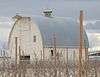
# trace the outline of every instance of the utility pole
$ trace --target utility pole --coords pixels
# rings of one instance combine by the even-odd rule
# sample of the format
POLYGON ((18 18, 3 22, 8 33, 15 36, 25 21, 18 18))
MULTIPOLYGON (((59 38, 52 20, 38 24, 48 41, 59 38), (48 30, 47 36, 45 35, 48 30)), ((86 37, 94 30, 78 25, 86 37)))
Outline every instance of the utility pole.
POLYGON ((83 11, 81 9, 80 14, 80 19, 79 17, 80 23, 80 42, 79 55, 79 77, 82 77, 82 55, 83 43, 83 11))

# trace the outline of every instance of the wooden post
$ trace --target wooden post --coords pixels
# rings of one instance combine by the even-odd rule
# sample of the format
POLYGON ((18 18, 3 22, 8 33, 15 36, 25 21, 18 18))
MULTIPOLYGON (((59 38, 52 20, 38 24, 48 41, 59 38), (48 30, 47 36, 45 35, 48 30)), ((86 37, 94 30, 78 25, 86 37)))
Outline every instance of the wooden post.
POLYGON ((76 76, 76 75, 75 68, 76 70, 75 66, 76 68, 75 57, 76 57, 75 50, 73 52, 73 67, 74 65, 73 70, 74 76, 76 76))
MULTIPOLYGON (((44 43, 45 42, 41 42, 43 43, 43 48, 42 57, 44 62, 45 57, 45 53, 44 48, 45 48, 44 43)), ((43 41, 44 41, 44 37, 42 37, 43 41)))
POLYGON ((19 69, 18 73, 18 77, 21 77, 21 69, 22 71, 21 67, 21 65, 22 67, 20 58, 21 54, 21 50, 19 45, 19 67, 18 71, 19 69))
POLYGON ((80 22, 80 42, 79 55, 79 77, 82 77, 82 55, 83 43, 83 11, 81 9, 80 14, 80 20, 79 18, 80 22))
POLYGON ((17 56, 18 58, 17 53, 17 43, 18 37, 15 37, 15 68, 16 66, 15 71, 15 77, 17 77, 17 59, 18 61, 17 56))
MULTIPOLYGON (((45 63, 45 51, 44 48, 46 47, 44 46, 44 42, 42 42, 43 43, 42 62, 43 63, 43 76, 45 77, 45 64, 44 63, 45 63)), ((42 37, 42 39, 44 41, 44 37, 42 37)), ((36 71, 36 67, 35 67, 35 71, 36 71)), ((35 73, 35 77, 36 77, 36 73, 35 73)), ((37 62, 36 62, 37 63, 37 62)), ((36 66, 36 65, 35 66, 36 66)))
POLYGON ((19 65, 20 63, 21 59, 20 61, 21 53, 21 49, 19 45, 19 56, 18 54, 19 58, 19 65))
POLYGON ((68 56, 68 48, 66 48, 66 62, 67 60, 66 65, 66 77, 69 77, 68 65, 69 64, 68 59, 69 59, 68 56))
POLYGON ((88 77, 88 73, 87 75, 88 69, 88 65, 89 61, 88 54, 88 48, 85 48, 85 69, 86 77, 88 77))
POLYGON ((55 58, 55 63, 56 61, 56 53, 57 55, 56 50, 56 36, 54 32, 53 38, 54 42, 54 46, 55 58))
POLYGON ((54 36, 53 40, 54 38, 54 46, 55 58, 55 72, 54 77, 57 77, 57 71, 56 67, 57 57, 56 46, 56 36, 54 32, 53 38, 54 36))
POLYGON ((1 51, 1 58, 2 56, 2 49, 1 51))
POLYGON ((17 37, 15 37, 15 63, 17 66, 17 37))
POLYGON ((66 56, 67 66, 68 64, 68 59, 69 61, 68 54, 69 56, 68 52, 68 48, 66 48, 66 56))

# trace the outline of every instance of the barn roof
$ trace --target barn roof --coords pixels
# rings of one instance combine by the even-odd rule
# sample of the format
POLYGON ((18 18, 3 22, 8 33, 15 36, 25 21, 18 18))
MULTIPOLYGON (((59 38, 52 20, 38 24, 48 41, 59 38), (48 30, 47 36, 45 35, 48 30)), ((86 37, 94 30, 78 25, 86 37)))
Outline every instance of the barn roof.
MULTIPOLYGON (((70 18, 56 17, 43 17, 35 16, 32 18, 33 22, 35 22, 37 24, 43 38, 44 43, 43 41, 44 46, 48 47, 52 47, 51 45, 51 41, 52 43, 54 39, 53 38, 55 33, 56 41, 56 46, 58 47, 62 47, 75 48, 79 48, 80 41, 79 40, 80 36, 79 38, 80 33, 79 35, 80 32, 79 23, 78 23, 74 20, 70 18)), ((84 45, 85 47, 89 47, 88 39, 86 33, 84 29, 84 36, 83 34, 84 38, 84 45)))
MULTIPOLYGON (((55 34, 56 40, 56 46, 58 47, 62 47, 75 48, 79 48, 79 23, 78 23, 74 20, 70 18, 60 17, 52 17, 48 18, 50 17, 37 16, 33 16, 32 19, 32 21, 36 23, 40 31, 43 38, 43 42, 44 46, 49 47, 53 47, 51 46, 51 42, 53 43, 54 34, 55 34)), ((84 45, 85 47, 89 47, 88 39, 86 33, 84 29, 84 45)), ((3 41, 9 38, 2 39, 0 36, 0 40, 3 41)), ((11 25, 11 27, 9 29, 13 27, 11 25)), ((10 33, 9 30, 8 33, 10 33)), ((1 46, 1 41, 0 44, 1 46)))

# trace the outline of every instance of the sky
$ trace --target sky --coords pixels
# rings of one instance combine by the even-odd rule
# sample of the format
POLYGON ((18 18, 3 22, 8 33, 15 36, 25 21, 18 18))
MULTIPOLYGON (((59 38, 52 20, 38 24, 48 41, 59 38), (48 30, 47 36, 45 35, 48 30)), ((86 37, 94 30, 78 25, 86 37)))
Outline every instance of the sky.
POLYGON ((8 0, 10 1, 6 0, 0 0, 0 39, 7 40, 8 34, 9 34, 8 31, 10 31, 11 26, 10 26, 12 23, 12 17, 16 15, 17 14, 22 15, 26 15, 30 16, 35 15, 43 15, 43 10, 48 8, 53 10, 53 16, 69 17, 73 17, 72 18, 77 20, 79 16, 79 11, 82 10, 84 11, 84 22, 85 20, 84 24, 85 24, 84 28, 86 29, 88 36, 91 48, 92 47, 99 47, 100 49, 100 28, 99 24, 100 18, 100 0, 8 0))
POLYGON ((79 15, 79 11, 80 9, 84 10, 85 14, 85 19, 92 19, 90 20, 99 19, 100 17, 100 13, 99 9, 100 5, 100 1, 98 0, 83 0, 85 1, 81 0, 41 0, 43 1, 39 0, 9 0, 11 1, 5 0, 0 0, 0 10, 1 8, 0 16, 13 16, 17 13, 29 15, 41 15, 41 14, 43 10, 43 9, 48 8, 54 9, 53 10, 54 15, 59 16, 68 17, 72 17, 77 18, 79 15))

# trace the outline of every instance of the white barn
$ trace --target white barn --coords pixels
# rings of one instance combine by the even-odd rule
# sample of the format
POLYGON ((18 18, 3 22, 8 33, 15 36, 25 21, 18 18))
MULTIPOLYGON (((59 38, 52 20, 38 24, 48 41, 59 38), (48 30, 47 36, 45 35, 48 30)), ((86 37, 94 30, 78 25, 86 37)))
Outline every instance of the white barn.
MULTIPOLYGON (((70 54, 70 51, 77 51, 74 53, 78 53, 75 55, 78 55, 80 43, 80 28, 79 23, 78 23, 74 20, 70 18, 58 17, 54 17, 36 16, 31 17, 21 16, 16 16, 17 19, 13 26, 9 35, 9 43, 8 41, 9 49, 12 60, 15 60, 16 54, 16 50, 17 52, 17 59, 19 62, 19 57, 23 58, 27 60, 31 60, 31 61, 43 59, 43 54, 45 59, 50 59, 55 55, 54 48, 53 49, 55 40, 56 41, 55 46, 56 46, 56 50, 58 54, 61 58, 61 59, 66 60, 66 55, 67 55, 66 51, 68 51, 70 54), (16 48, 16 42, 17 44, 17 51, 16 48), (15 41, 17 38, 17 42, 15 41)), ((88 48, 89 47, 88 40, 85 30, 84 31, 84 48, 88 48)), ((70 56, 69 57, 70 59, 70 56)))

